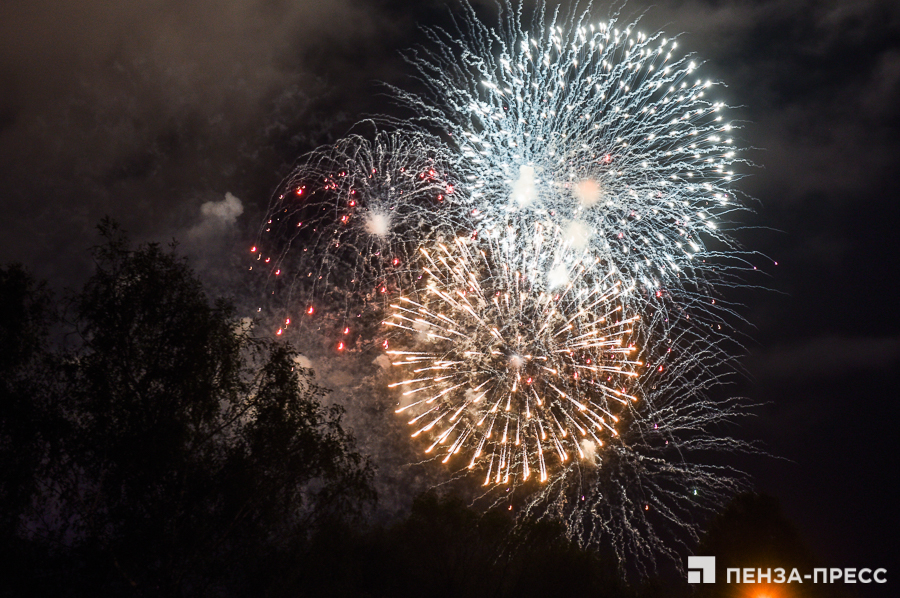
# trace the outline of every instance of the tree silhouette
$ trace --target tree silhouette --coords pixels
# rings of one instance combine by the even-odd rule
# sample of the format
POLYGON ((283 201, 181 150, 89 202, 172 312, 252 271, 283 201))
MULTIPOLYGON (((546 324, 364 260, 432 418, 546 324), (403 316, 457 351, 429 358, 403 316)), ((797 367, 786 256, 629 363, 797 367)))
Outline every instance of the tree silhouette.
POLYGON ((44 284, 38 284, 19 264, 0 269, 0 472, 0 538, 5 540, 0 546, 0 560, 13 570, 23 570, 31 558, 31 546, 16 533, 22 525, 21 517, 29 508, 39 489, 39 478, 59 445, 58 441, 63 423, 53 401, 56 379, 52 374, 58 370, 58 364, 47 345, 49 330, 56 321, 53 298, 44 284))
POLYGON ((466 505, 459 497, 428 492, 415 498, 407 517, 389 526, 356 530, 345 526, 324 530, 316 536, 304 574, 304 585, 309 595, 350 597, 411 598, 426 595, 438 598, 521 598, 576 595, 616 598, 636 595, 618 577, 615 559, 580 547, 565 535, 565 527, 555 522, 527 522, 520 526, 502 511, 480 512, 466 505))
POLYGON ((371 465, 354 448, 353 438, 341 427, 341 408, 321 405, 326 391, 315 384, 312 372, 297 366, 297 353, 287 345, 253 337, 249 321, 241 321, 226 301, 211 303, 185 261, 153 244, 132 249, 123 233, 109 220, 99 226, 105 242, 94 249, 95 273, 69 303, 65 320, 69 332, 65 349, 47 346, 45 316, 50 310, 49 296, 18 267, 2 271, 3 321, 3 374, 2 451, 16 467, 4 469, 2 484, 7 553, 25 546, 32 562, 31 590, 38 594, 134 593, 139 595, 254 594, 278 587, 284 570, 299 558, 317 527, 335 519, 353 520, 374 500, 371 465))

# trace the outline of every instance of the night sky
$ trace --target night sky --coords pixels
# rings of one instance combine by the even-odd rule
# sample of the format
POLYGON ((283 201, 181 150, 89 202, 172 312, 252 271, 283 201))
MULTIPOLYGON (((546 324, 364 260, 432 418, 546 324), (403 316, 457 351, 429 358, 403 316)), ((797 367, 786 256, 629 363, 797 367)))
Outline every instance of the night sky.
MULTIPOLYGON (((449 9, 431 0, 405 2, 238 0, 173 3, 151 0, 111 3, 88 0, 5 0, 0 13, 0 264, 19 260, 58 290, 77 287, 91 271, 87 248, 96 243, 95 224, 107 214, 121 222, 137 241, 178 241, 210 287, 248 308, 258 303, 242 265, 272 193, 299 154, 345 133, 360 116, 393 110, 378 82, 415 86, 398 52, 422 40, 415 24, 445 24, 449 9)), ((727 297, 743 303, 747 321, 747 376, 726 391, 763 403, 752 420, 726 432, 761 441, 774 458, 735 458, 734 464, 751 472, 760 490, 774 494, 826 567, 889 567, 889 579, 899 572, 897 419, 900 396, 900 229, 900 4, 895 1, 818 2, 801 0, 696 2, 629 3, 621 10, 625 18, 644 13, 638 29, 682 33, 678 47, 703 59, 702 75, 728 83, 718 93, 744 124, 745 157, 759 165, 738 185, 756 200, 738 237, 748 249, 759 251, 760 290, 734 290, 727 297)), ((605 2, 593 7, 598 21, 611 13, 605 2)))

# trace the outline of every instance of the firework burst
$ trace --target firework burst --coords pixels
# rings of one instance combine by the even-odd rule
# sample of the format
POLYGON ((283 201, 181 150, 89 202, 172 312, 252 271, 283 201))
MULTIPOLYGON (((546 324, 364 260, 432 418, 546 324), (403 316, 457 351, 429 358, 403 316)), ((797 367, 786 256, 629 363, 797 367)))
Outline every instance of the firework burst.
POLYGON ((444 207, 452 202, 453 184, 449 181, 440 144, 421 131, 414 134, 376 132, 372 140, 359 135, 351 135, 330 146, 320 148, 306 156, 284 184, 269 209, 269 215, 252 250, 258 262, 262 262, 270 273, 272 291, 280 294, 286 307, 283 327, 289 325, 291 316, 313 315, 322 310, 329 312, 342 324, 372 303, 380 305, 382 297, 402 286, 402 276, 409 271, 408 262, 421 242, 453 220, 453 213, 444 207))
POLYGON ((527 480, 534 471, 546 482, 549 468, 556 469, 574 457, 593 460, 606 439, 617 436, 618 413, 626 412, 637 399, 627 391, 640 363, 633 358, 636 348, 628 342, 637 316, 626 317, 620 302, 621 284, 609 279, 587 280, 584 252, 573 252, 558 240, 559 231, 547 231, 540 225, 528 234, 527 251, 522 251, 521 231, 509 229, 499 242, 484 243, 458 238, 449 247, 441 244, 431 250, 421 249, 425 287, 416 298, 400 297, 385 325, 407 332, 399 344, 412 349, 388 350, 396 365, 408 370, 410 376, 390 386, 402 388, 405 402, 396 412, 415 414, 408 423, 415 427, 414 437, 429 431, 435 440, 426 451, 443 450, 445 463, 464 448, 473 449, 467 467, 486 469, 485 484, 527 480))
POLYGON ((469 226, 480 235, 499 235, 511 221, 522 227, 549 220, 564 230, 564 237, 577 246, 589 246, 617 269, 624 283, 652 298, 658 289, 670 296, 695 294, 697 281, 730 282, 729 274, 744 266, 734 243, 723 233, 734 213, 744 209, 734 198, 736 151, 726 105, 711 98, 716 84, 697 75, 697 63, 689 56, 677 54, 677 41, 661 34, 645 35, 633 23, 619 28, 615 20, 590 23, 588 13, 563 16, 538 9, 530 28, 523 27, 522 11, 507 7, 497 28, 488 28, 468 6, 465 16, 456 21, 458 34, 428 29, 434 48, 408 57, 430 92, 420 96, 396 88, 395 95, 421 116, 422 127, 440 131, 449 144, 453 172, 460 181, 458 203, 468 205, 469 226))
POLYGON ((393 97, 415 115, 402 121, 384 118, 375 136, 352 135, 306 156, 273 202, 253 255, 267 267, 274 289, 286 291, 288 311, 327 311, 347 334, 346 319, 368 310, 387 332, 377 338, 394 364, 391 390, 399 395, 398 409, 429 456, 484 480, 486 497, 530 516, 551 516, 566 522, 571 536, 589 544, 608 540, 622 561, 631 554, 641 571, 660 554, 676 557, 671 538, 697 537, 696 510, 714 509, 747 481, 739 471, 689 462, 691 453, 755 451, 752 445, 720 435, 721 425, 748 412, 741 399, 712 400, 709 392, 735 372, 734 308, 719 296, 723 288, 742 285, 741 275, 753 265, 727 232, 744 207, 733 188, 741 162, 726 104, 713 98, 718 84, 697 75, 698 64, 662 33, 644 34, 633 24, 591 20, 588 13, 549 11, 541 4, 528 23, 521 8, 502 4, 498 27, 488 27, 465 2, 453 29, 426 29, 431 45, 407 56, 426 91, 420 95, 393 87, 393 97))

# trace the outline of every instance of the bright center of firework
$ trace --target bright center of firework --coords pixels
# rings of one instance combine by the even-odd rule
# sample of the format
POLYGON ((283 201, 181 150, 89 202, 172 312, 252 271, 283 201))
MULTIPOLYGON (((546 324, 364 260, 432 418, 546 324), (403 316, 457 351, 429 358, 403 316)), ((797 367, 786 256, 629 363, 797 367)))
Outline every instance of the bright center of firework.
POLYGON ((568 270, 564 264, 560 264, 551 269, 547 276, 548 285, 551 289, 563 286, 569 282, 568 270))
POLYGON ((522 206, 530 205, 537 198, 537 192, 535 186, 535 170, 533 166, 527 165, 522 165, 519 169, 519 178, 514 182, 511 197, 510 198, 522 206))
POLYGON ((374 211, 369 213, 366 219, 366 230, 371 234, 382 237, 386 237, 390 229, 390 216, 381 212, 374 211))
POLYGON ((582 207, 589 207, 597 203, 601 196, 602 190, 600 184, 596 181, 592 179, 587 179, 576 184, 574 188, 574 196, 582 207))
POLYGON ((485 483, 507 483, 512 475, 525 481, 535 470, 545 482, 554 463, 563 464, 574 456, 594 464, 596 449, 617 435, 616 424, 636 398, 628 393, 629 380, 635 376, 634 347, 627 343, 635 317, 625 318, 619 300, 621 284, 593 278, 595 271, 584 268, 585 254, 562 252, 549 253, 542 250, 544 241, 560 241, 560 229, 549 238, 541 227, 524 245, 458 239, 449 247, 442 245, 421 252, 425 262, 421 269, 429 276, 425 291, 416 297, 403 297, 385 324, 406 331, 398 349, 387 351, 409 375, 390 386, 402 389, 399 413, 411 412, 414 438, 424 433, 434 438, 426 453, 444 445, 445 463, 465 447, 473 450, 468 466, 487 469, 485 483), (578 285, 564 283, 576 278, 578 285))

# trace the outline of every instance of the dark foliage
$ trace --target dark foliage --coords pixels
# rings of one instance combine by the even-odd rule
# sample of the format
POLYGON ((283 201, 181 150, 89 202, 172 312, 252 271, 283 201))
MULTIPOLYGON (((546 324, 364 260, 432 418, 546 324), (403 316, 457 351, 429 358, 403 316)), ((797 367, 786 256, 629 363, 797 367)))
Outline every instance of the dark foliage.
POLYGON ((20 566, 19 585, 7 593, 43 595, 258 595, 283 586, 280 580, 304 551, 313 532, 321 525, 355 521, 374 499, 369 462, 355 451, 353 440, 341 427, 341 408, 321 405, 325 393, 295 361, 297 354, 288 346, 251 337, 249 323, 238 320, 232 307, 221 301, 211 305, 198 281, 183 261, 153 244, 133 250, 114 224, 105 221, 100 227, 106 242, 94 250, 96 272, 69 304, 63 328, 69 331, 66 345, 49 346, 46 338, 55 308, 48 293, 15 265, 0 271, 2 410, 0 446, 4 465, 0 488, 3 511, 3 556, 20 566))
POLYGON ((47 348, 48 331, 55 322, 52 297, 43 284, 38 284, 21 266, 13 265, 0 270, 0 472, 0 538, 5 539, 0 548, 0 561, 17 568, 22 564, 29 547, 17 534, 21 524, 20 516, 29 509, 33 497, 38 491, 39 476, 58 443, 62 422, 55 412, 53 401, 52 357, 47 348))
POLYGON ((468 507, 458 498, 427 493, 415 499, 409 516, 392 526, 359 531, 343 527, 322 530, 315 537, 310 554, 313 564, 306 568, 304 586, 312 596, 416 597, 426 595, 436 598, 467 597, 536 597, 581 595, 602 598, 635 595, 619 579, 614 559, 579 547, 565 537, 563 526, 555 523, 539 522, 517 527, 503 512, 480 513, 468 507))

